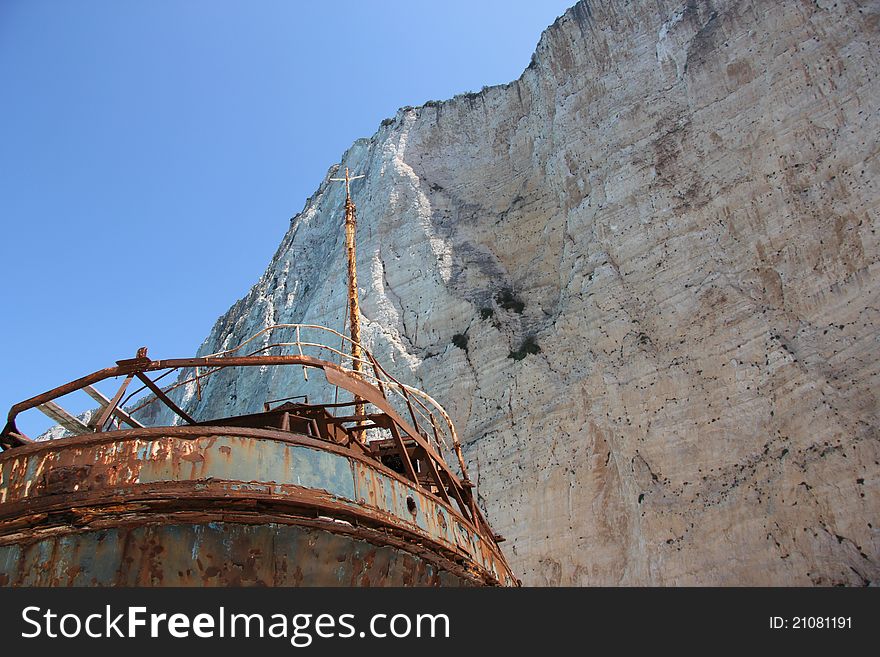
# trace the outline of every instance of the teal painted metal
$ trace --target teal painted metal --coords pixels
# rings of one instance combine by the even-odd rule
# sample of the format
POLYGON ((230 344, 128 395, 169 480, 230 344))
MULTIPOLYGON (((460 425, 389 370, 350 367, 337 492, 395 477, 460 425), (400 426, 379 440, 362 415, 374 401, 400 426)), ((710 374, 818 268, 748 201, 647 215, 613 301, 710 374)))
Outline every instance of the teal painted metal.
POLYGON ((223 435, 204 440, 171 439, 172 445, 167 444, 169 438, 138 442, 138 475, 135 483, 148 483, 197 479, 211 479, 238 481, 248 481, 286 485, 293 485, 323 490, 341 498, 354 499, 355 495, 351 461, 341 455, 314 448, 267 440, 259 440, 231 435, 223 435))
MULTIPOLYGON (((388 563, 405 563, 413 583, 440 583, 450 578, 508 585, 516 583, 499 552, 462 519, 456 510, 396 474, 347 449, 311 446, 308 438, 272 430, 225 427, 192 427, 172 429, 135 429, 28 446, 0 454, 0 558, 8 583, 26 584, 48 577, 61 583, 67 572, 86 573, 98 583, 125 582, 144 576, 130 573, 121 561, 112 569, 108 564, 122 558, 113 541, 131 522, 151 526, 149 536, 162 536, 162 582, 181 581, 173 572, 195 572, 202 554, 201 529, 237 510, 243 513, 257 507, 282 523, 269 523, 262 517, 245 520, 259 525, 230 524, 238 532, 262 543, 281 532, 279 525, 318 524, 312 530, 346 537, 338 542, 367 541, 376 549, 408 552, 415 561, 431 565, 417 568, 401 557, 388 563), (52 517, 68 518, 70 511, 100 520, 101 533, 88 520, 77 527, 57 527, 52 517), (185 511, 195 515, 194 523, 172 531, 155 525, 185 511), (17 520, 27 512, 46 515, 42 521, 30 522, 24 535, 14 533, 17 520), (95 562, 89 554, 105 554, 95 562)), ((266 565, 259 579, 274 582, 285 578, 266 565)), ((341 568, 340 580, 351 581, 353 564, 341 568)), ((388 573, 389 583, 405 575, 388 573)), ((132 534, 141 545, 147 535, 132 534)))
POLYGON ((377 546, 363 539, 302 526, 273 524, 250 525, 222 522, 199 524, 176 523, 112 528, 58 536, 49 536, 25 545, 13 544, 0 547, 0 583, 21 586, 451 586, 472 586, 472 580, 451 573, 407 551, 390 546, 377 546))

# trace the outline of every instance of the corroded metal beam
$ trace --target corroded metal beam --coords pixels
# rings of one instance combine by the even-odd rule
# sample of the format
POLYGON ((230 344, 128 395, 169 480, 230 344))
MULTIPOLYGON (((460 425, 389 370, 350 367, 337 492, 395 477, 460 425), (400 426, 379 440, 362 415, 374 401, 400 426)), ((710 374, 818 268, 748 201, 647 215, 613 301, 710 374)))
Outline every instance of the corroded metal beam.
POLYGON ((97 402, 102 410, 111 405, 113 409, 111 413, 131 427, 136 428, 143 428, 144 426, 123 409, 118 407, 119 399, 116 399, 115 404, 111 404, 111 400, 94 387, 88 385, 81 388, 85 392, 97 402))
POLYGON ((153 394, 169 407, 175 413, 189 424, 196 424, 196 421, 182 409, 169 397, 147 376, 142 372, 135 372, 135 376, 149 388, 153 394))

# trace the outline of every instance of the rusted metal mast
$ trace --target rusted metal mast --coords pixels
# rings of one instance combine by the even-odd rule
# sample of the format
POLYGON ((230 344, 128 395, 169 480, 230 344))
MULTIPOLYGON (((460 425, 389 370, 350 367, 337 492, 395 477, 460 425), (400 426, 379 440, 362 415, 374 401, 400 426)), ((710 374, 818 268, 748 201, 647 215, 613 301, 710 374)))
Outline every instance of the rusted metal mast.
MULTIPOLYGON (((331 181, 344 181, 346 190, 345 211, 345 231, 348 277, 348 301, 351 344, 352 369, 359 377, 362 371, 362 353, 360 337, 360 321, 359 300, 356 265, 356 208, 351 198, 350 189, 350 181, 365 176, 350 176, 349 168, 345 167, 345 178, 330 178, 331 181)), ((364 415, 364 406, 360 397, 355 397, 355 415, 364 415)), ((363 442, 363 433, 359 433, 358 439, 363 442)))
POLYGON ((361 343, 356 258, 356 210, 349 185, 356 177, 344 168, 345 192, 345 240, 348 270, 348 311, 350 334, 314 324, 279 324, 265 327, 236 346, 194 358, 152 360, 144 347, 131 357, 12 406, 0 434, 0 565, 0 585, 147 585, 151 586, 236 585, 505 585, 518 584, 498 545, 504 538, 494 533, 477 504, 454 426, 447 412, 429 394, 395 380, 361 343), (265 401, 260 412, 204 420, 172 391, 201 393, 201 379, 232 368, 277 367, 321 369, 328 387, 319 392, 324 395, 337 391, 332 404, 300 396, 265 401), (37 442, 22 434, 15 423, 20 412, 39 409, 74 435, 37 442), (62 408, 57 400, 80 390, 100 404, 86 422, 62 408), (146 426, 133 416, 152 403, 163 405, 177 417, 166 425, 146 426), (240 555, 261 552, 268 546, 269 553, 242 572, 240 555), (461 477, 445 461, 449 437, 461 468, 461 477), (94 385, 122 377, 114 394, 106 395, 94 385), (177 370, 184 371, 175 383, 160 388, 159 380, 177 370), (330 335, 338 348, 319 340, 322 332, 330 335), (301 338, 301 329, 320 336, 301 338), (150 554, 148 569, 141 555, 150 554), (182 458, 193 466, 178 467, 182 458))

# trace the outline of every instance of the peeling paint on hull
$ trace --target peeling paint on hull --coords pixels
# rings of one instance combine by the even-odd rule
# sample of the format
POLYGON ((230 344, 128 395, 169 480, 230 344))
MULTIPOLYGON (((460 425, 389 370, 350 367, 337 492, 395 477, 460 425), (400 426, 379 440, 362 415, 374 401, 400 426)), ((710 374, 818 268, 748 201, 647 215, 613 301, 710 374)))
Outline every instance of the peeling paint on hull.
POLYGON ((263 585, 515 585, 502 554, 450 505, 416 487, 396 473, 348 449, 331 447, 303 436, 267 429, 204 426, 136 429, 28 445, 0 454, 0 585, 146 585, 150 586, 263 585))
POLYGON ((308 527, 276 524, 250 525, 222 522, 203 524, 163 524, 112 528, 58 536, 48 536, 29 543, 0 546, 0 583, 13 586, 182 586, 186 587, 241 586, 460 586, 473 583, 406 551, 389 546, 376 546, 365 540, 308 527))

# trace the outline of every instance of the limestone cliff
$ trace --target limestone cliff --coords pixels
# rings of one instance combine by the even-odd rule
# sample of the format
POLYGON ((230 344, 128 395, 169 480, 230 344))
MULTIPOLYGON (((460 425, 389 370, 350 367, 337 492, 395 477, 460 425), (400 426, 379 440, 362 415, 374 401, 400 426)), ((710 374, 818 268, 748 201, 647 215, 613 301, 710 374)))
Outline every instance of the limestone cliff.
MULTIPOLYGON (((425 388, 447 406, 458 425, 481 500, 517 573, 529 585, 662 584, 863 584, 880 579, 878 404, 880 349, 878 238, 880 7, 877 2, 609 0, 579 3, 546 30, 524 75, 510 84, 398 111, 371 139, 357 141, 342 162, 365 177, 352 187, 359 210, 359 262, 366 340, 404 381, 425 388)), ((345 303, 341 185, 325 181, 292 224, 262 279, 215 326, 200 351, 207 354, 235 344, 270 323, 307 321, 341 329, 345 303)), ((298 383, 253 373, 207 381, 199 402, 191 388, 181 397, 202 418, 250 407, 251 402, 294 393, 298 383)))

